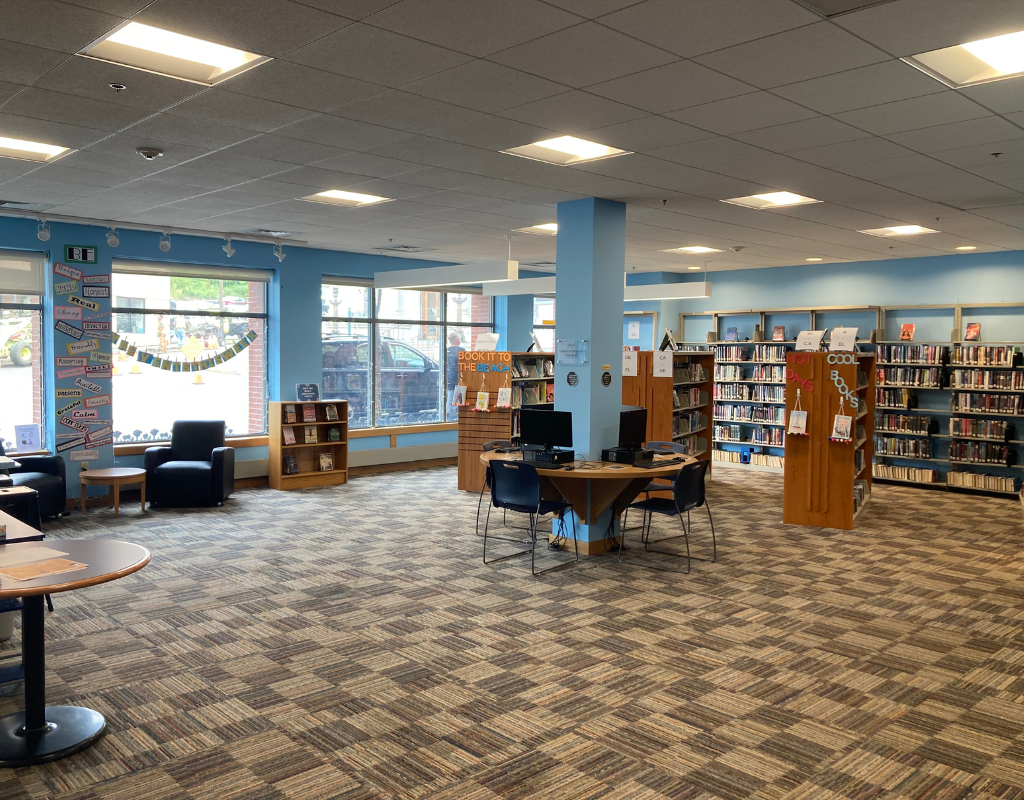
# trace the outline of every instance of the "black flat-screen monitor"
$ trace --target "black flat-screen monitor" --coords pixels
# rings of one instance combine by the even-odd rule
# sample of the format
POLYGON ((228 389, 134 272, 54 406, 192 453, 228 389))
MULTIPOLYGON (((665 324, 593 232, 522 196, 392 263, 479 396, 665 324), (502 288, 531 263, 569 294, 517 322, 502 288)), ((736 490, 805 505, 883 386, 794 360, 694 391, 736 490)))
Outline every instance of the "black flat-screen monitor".
POLYGON ((520 410, 520 438, 522 445, 541 446, 546 449, 551 449, 555 447, 572 448, 573 444, 572 437, 572 412, 531 409, 524 409, 520 410))
POLYGON ((618 447, 632 450, 641 449, 646 438, 647 412, 646 408, 626 406, 620 412, 619 434, 618 447))

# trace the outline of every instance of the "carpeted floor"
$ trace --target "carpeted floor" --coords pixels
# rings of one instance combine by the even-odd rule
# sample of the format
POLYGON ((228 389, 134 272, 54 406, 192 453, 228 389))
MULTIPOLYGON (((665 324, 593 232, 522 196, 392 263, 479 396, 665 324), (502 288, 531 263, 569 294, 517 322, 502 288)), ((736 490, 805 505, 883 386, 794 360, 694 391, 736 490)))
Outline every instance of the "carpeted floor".
MULTIPOLYGON (((0 773, 1 800, 31 798, 151 800, 302 798, 476 800, 499 798, 897 798, 1024 797, 1024 530, 1018 502, 879 485, 853 533, 785 527, 781 525, 781 477, 718 469, 709 489, 719 533, 719 563, 696 563, 690 577, 618 565, 606 556, 533 580, 523 558, 483 567, 473 528, 477 497, 456 492, 454 468, 358 478, 347 486, 298 492, 242 491, 222 509, 182 511, 99 511, 46 525, 48 537, 121 537, 152 549, 152 565, 121 581, 55 597, 57 611, 46 617, 49 701, 91 706, 107 716, 109 731, 92 749, 61 762, 0 773)), ((695 514, 695 555, 708 550, 707 530, 695 514)), ((21 698, 0 696, 0 715, 20 708, 21 698)), ((18 647, 18 633, 0 655, 18 647)))

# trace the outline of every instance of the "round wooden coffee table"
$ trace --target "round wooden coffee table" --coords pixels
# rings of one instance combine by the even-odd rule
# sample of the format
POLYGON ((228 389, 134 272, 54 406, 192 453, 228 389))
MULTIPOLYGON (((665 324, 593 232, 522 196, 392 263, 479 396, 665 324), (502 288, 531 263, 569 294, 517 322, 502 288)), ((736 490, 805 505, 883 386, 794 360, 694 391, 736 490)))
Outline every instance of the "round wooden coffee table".
POLYGON ((107 485, 111 486, 115 516, 119 516, 119 494, 121 485, 140 483, 141 509, 145 513, 145 492, 146 470, 137 468, 109 468, 96 470, 88 470, 80 472, 81 492, 81 514, 86 514, 86 506, 87 486, 92 485, 107 485))
POLYGON ((25 710, 0 718, 0 767, 17 767, 53 761, 83 750, 102 735, 106 726, 105 718, 96 711, 78 706, 45 706, 44 594, 69 591, 115 580, 137 571, 149 563, 151 556, 146 548, 126 542, 102 539, 84 540, 71 539, 18 544, 13 542, 0 547, 0 555, 20 553, 29 548, 44 548, 68 554, 61 557, 88 565, 75 571, 23 581, 14 581, 0 577, 0 600, 23 597, 22 622, 25 710))

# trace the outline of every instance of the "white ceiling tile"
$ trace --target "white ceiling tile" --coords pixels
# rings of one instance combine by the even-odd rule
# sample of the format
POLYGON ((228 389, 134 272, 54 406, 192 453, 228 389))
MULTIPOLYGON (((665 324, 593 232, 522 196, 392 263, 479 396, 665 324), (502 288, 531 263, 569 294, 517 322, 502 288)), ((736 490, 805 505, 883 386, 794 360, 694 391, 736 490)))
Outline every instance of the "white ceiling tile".
POLYGON ((394 87, 446 70, 471 60, 469 56, 366 25, 357 23, 287 54, 285 60, 374 83, 394 87))
POLYGON ((0 111, 0 136, 40 142, 76 149, 85 147, 107 136, 106 132, 79 126, 19 116, 0 111))
POLYGON ((701 196, 715 195, 716 199, 746 195, 762 190, 761 186, 733 178, 644 155, 637 154, 626 158, 605 160, 579 166, 577 170, 643 184, 655 188, 697 194, 701 196))
POLYGON ((0 19, 3 23, 0 33, 5 40, 68 53, 76 53, 122 21, 116 16, 49 0, 34 0, 30 3, 19 0, 0 0, 0 19))
POLYGON ((956 92, 946 91, 938 93, 837 114, 835 118, 878 135, 888 134, 991 116, 990 112, 971 100, 956 92))
POLYGON ((588 18, 593 19, 629 6, 642 2, 642 0, 546 0, 549 4, 588 18))
POLYGON ((752 92, 740 96, 683 109, 666 115, 672 118, 724 136, 750 130, 793 122, 816 117, 814 112, 766 92, 752 92))
POLYGON ((474 157, 481 151, 477 149, 451 141, 418 135, 414 135, 395 141, 377 145, 366 149, 369 153, 425 166, 442 166, 446 164, 474 157))
POLYGON ((663 113, 739 95, 753 91, 752 87, 690 61, 677 62, 587 87, 588 91, 641 108, 652 113, 663 113))
POLYGON ((891 60, 814 79, 776 87, 773 92, 824 114, 831 114, 945 91, 945 86, 922 72, 899 60, 891 60))
POLYGON ((329 112, 337 108, 387 91, 386 87, 281 60, 273 60, 238 76, 223 84, 225 91, 322 112, 329 112))
POLYGON ((1019 77, 966 87, 958 91, 964 95, 972 99, 991 110, 1000 114, 1013 112, 1024 111, 1024 78, 1019 77))
POLYGON ((650 115, 631 121, 587 131, 584 138, 633 152, 646 152, 656 149, 712 137, 711 133, 660 116, 650 115))
POLYGON ((309 164, 336 157, 349 153, 346 150, 317 143, 270 135, 262 135, 239 143, 228 148, 223 152, 227 153, 279 161, 291 164, 309 164))
POLYGON ((954 169, 948 169, 943 171, 883 180, 885 185, 934 202, 945 203, 958 208, 970 208, 1011 204, 1024 201, 1024 196, 1003 186, 975 175, 954 169))
POLYGON ((1018 161, 1024 159, 1024 139, 1019 138, 1007 141, 1000 141, 938 151, 931 153, 931 157, 947 164, 966 169, 971 169, 1010 162, 1018 161))
MULTIPOLYGON (((103 105, 110 103, 156 111, 204 91, 206 87, 140 70, 135 70, 119 65, 86 58, 69 58, 39 79, 35 85, 39 88, 99 101, 103 105), (117 93, 110 87, 110 83, 119 83, 129 87, 117 93)), ((4 72, 0 65, 0 75, 4 72)))
POLYGON ((212 89, 173 107, 168 113, 190 119, 211 121, 253 131, 268 132, 318 115, 314 111, 258 98, 236 94, 217 89, 212 89))
POLYGON ((378 12, 394 4, 397 0, 303 0, 304 4, 316 8, 351 19, 360 20, 378 12))
POLYGON ((702 167, 724 162, 768 154, 764 150, 734 139, 722 137, 715 137, 694 142, 672 146, 651 151, 649 155, 694 167, 702 167))
POLYGON ((828 117, 816 118, 735 134, 735 138, 753 145, 777 152, 789 152, 863 138, 867 138, 869 134, 828 117))
POLYGON ((203 119, 189 118, 163 113, 148 118, 126 130, 125 133, 137 137, 139 146, 150 144, 150 140, 167 141, 201 148, 214 149, 228 146, 257 135, 252 131, 226 125, 203 119))
POLYGON ((418 185, 438 189, 449 189, 466 186, 479 180, 479 176, 463 172, 436 167, 428 167, 401 173, 401 181, 418 185))
POLYGON ((373 97, 343 106, 334 112, 337 116, 410 132, 419 132, 468 120, 479 116, 479 112, 407 92, 392 90, 373 97))
POLYGON ((146 109, 118 104, 32 87, 27 87, 2 107, 5 113, 92 128, 98 130, 114 131, 127 127, 149 115, 146 109))
POLYGON ((11 98, 20 92, 26 89, 26 87, 20 84, 10 83, 4 81, 0 81, 0 107, 11 98))
POLYGON ((980 144, 1024 138, 1024 130, 999 117, 987 117, 979 119, 943 125, 895 134, 888 136, 891 140, 922 153, 929 153, 980 144))
POLYGON ((630 106, 619 103, 582 91, 571 91, 563 94, 519 106, 500 112, 500 116, 563 133, 576 134, 592 129, 609 126, 647 116, 644 112, 630 106))
MULTIPOLYGON (((839 165, 834 168, 845 173, 867 180, 876 180, 913 175, 942 170, 945 166, 943 163, 927 156, 916 154, 869 162, 839 165)), ((800 151, 791 155, 795 157, 801 157, 800 151)), ((870 142, 874 140, 861 140, 870 142)))
POLYGON ((491 113, 566 92, 568 87, 521 71, 482 60, 476 60, 405 85, 403 90, 481 111, 491 113))
POLYGON ((872 162, 916 155, 911 151, 888 140, 876 137, 872 137, 790 152, 792 157, 820 166, 832 168, 865 162, 872 162))
POLYGON ((0 73, 6 81, 27 85, 33 84, 37 80, 69 58, 66 53, 5 40, 0 47, 0 73))
POLYGON ((308 43, 351 24, 350 20, 289 0, 177 0, 157 0, 134 17, 137 21, 183 34, 269 56, 279 57, 308 43))
POLYGON ((901 57, 1018 31, 1024 29, 1024 5, 1004 0, 898 0, 847 14, 834 18, 836 23, 881 48, 901 57))
POLYGON ((583 18, 536 0, 401 0, 367 20, 370 24, 454 50, 480 57, 515 46, 582 22, 583 18))
POLYGON ((979 209, 976 213, 987 218, 1009 225, 1020 228, 1024 228, 1024 204, 1019 204, 995 208, 979 209))
POLYGON ((698 62, 759 87, 768 88, 810 79, 887 60, 889 56, 858 38, 825 21, 697 57, 698 62))
POLYGON ((819 16, 789 0, 647 0, 601 18, 601 24, 685 57, 695 56, 819 21, 819 16))
POLYGON ((668 63, 677 59, 668 53, 591 22, 587 22, 492 55, 488 60, 576 87, 587 86, 668 63))
POLYGON ((278 136, 323 144, 338 148, 353 150, 365 150, 408 136, 404 132, 329 115, 322 115, 281 128, 275 132, 278 136))

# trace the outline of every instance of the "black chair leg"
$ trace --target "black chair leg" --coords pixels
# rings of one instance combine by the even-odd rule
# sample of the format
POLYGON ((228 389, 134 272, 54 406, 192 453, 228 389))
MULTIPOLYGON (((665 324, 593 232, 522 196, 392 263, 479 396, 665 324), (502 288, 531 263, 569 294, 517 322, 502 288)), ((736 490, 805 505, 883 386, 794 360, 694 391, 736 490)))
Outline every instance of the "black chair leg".
POLYGON ((46 604, 47 602, 48 611, 52 613, 54 610, 51 597, 48 593, 45 596, 46 604))
MULTIPOLYGON (((644 519, 641 529, 641 542, 643 543, 645 552, 654 553, 680 558, 684 557, 682 554, 650 547, 650 538, 653 519, 653 512, 645 511, 644 519)), ((625 535, 623 530, 619 546, 618 561, 624 564, 669 572, 681 573, 681 570, 649 563, 622 559, 622 552, 625 535)), ((679 517, 683 532, 681 535, 686 543, 686 552, 687 566, 684 574, 690 574, 691 561, 687 527, 680 512, 679 517)), ((667 541, 668 539, 679 538, 677 535, 658 541, 667 541)))
POLYGON ((476 517, 476 523, 475 532, 477 536, 480 536, 479 523, 479 519, 482 505, 482 501, 487 485, 486 478, 484 484, 482 487, 479 496, 478 503, 478 507, 476 517))
MULTIPOLYGON (((531 555, 531 571, 534 576, 539 576, 551 571, 573 564, 578 563, 579 559, 578 546, 578 542, 574 514, 573 516, 573 535, 575 559, 572 561, 565 561, 544 569, 537 571, 535 565, 535 556, 531 555)), ((535 554, 537 543, 537 538, 536 529, 539 522, 539 514, 535 517, 531 514, 531 523, 533 534, 533 551, 535 554)), ((562 511, 562 517, 558 519, 560 526, 564 532, 565 518, 565 513, 572 513, 571 506, 567 506, 567 511, 562 511)), ((555 517, 552 517, 552 529, 554 529, 554 523, 555 517)))
MULTIPOLYGON (((524 550, 512 553, 508 555, 488 560, 486 556, 486 551, 488 536, 489 517, 492 506, 489 502, 488 511, 485 520, 485 524, 483 538, 483 564, 489 564, 532 552, 532 550, 524 550)), ((492 540, 496 538, 502 541, 509 541, 520 542, 521 540, 510 539, 503 537, 495 537, 491 536, 492 540)))
POLYGON ((707 512, 711 529, 713 545, 713 557, 712 562, 717 562, 717 545, 712 515, 706 498, 704 505, 707 512))

